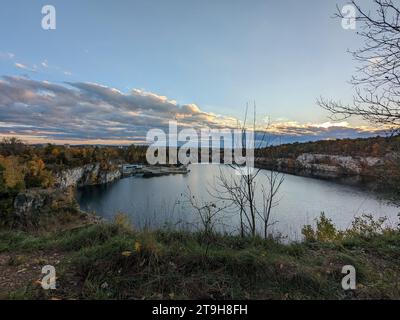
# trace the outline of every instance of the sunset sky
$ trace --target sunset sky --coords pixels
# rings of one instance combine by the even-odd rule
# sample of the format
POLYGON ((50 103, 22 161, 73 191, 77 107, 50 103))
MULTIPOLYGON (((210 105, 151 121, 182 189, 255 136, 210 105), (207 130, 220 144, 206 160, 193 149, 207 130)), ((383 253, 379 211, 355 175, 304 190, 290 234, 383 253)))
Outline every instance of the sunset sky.
POLYGON ((290 142, 333 138, 368 136, 374 131, 356 118, 335 124, 328 117, 328 113, 315 104, 319 96, 338 99, 347 104, 352 101, 353 88, 348 82, 357 67, 347 49, 356 49, 362 45, 354 30, 346 30, 341 27, 341 21, 332 18, 337 5, 342 6, 344 1, 296 0, 277 1, 213 0, 194 1, 180 0, 104 1, 86 0, 50 1, 3 0, 0 17, 0 136, 17 136, 28 142, 87 143, 125 144, 143 141, 149 128, 165 128, 168 120, 176 119, 184 126, 199 128, 204 126, 215 127, 235 126, 237 118, 242 119, 247 101, 256 101, 259 122, 268 117, 272 123, 268 130, 290 142), (42 30, 42 5, 52 4, 56 8, 57 30, 42 30))

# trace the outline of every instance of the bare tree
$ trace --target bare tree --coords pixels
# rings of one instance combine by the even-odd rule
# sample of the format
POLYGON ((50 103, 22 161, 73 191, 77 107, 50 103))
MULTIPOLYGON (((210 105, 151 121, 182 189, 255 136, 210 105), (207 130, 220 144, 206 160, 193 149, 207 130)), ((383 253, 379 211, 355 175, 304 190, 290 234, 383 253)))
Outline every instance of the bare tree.
POLYGON ((188 188, 188 191, 185 196, 191 206, 195 211, 200 220, 202 228, 201 230, 202 240, 204 242, 205 246, 204 258, 206 259, 208 255, 209 248, 213 240, 213 236, 215 235, 215 231, 216 225, 220 223, 223 218, 220 214, 228 207, 224 205, 219 206, 214 202, 208 202, 197 199, 191 192, 190 188, 188 188))
POLYGON ((194 196, 188 187, 188 191, 185 195, 186 198, 191 207, 195 209, 197 217, 199 218, 204 234, 209 235, 213 233, 215 229, 216 224, 220 222, 221 218, 219 214, 227 207, 223 207, 225 206, 220 207, 214 202, 207 202, 201 201, 194 196))
POLYGON ((268 228, 271 224, 270 223, 270 219, 272 208, 276 207, 279 203, 280 199, 276 199, 277 194, 281 186, 284 181, 284 175, 275 171, 271 170, 266 174, 267 180, 267 186, 262 185, 263 205, 263 211, 260 217, 263 222, 264 234, 265 240, 268 236, 268 228))
MULTIPOLYGON (((357 74, 351 78, 351 83, 355 88, 354 100, 352 104, 346 105, 336 101, 322 98, 318 99, 317 103, 332 113, 332 119, 337 120, 344 119, 351 116, 359 116, 372 123, 387 126, 397 133, 400 128, 400 6, 391 0, 373 0, 374 11, 368 11, 363 9, 356 0, 352 0, 351 3, 356 10, 355 20, 357 24, 358 33, 365 41, 364 47, 352 52, 353 57, 358 61, 360 65, 357 70, 357 74)), ((338 7, 338 13, 334 16, 346 19, 338 7)))
POLYGON ((251 221, 249 217, 246 212, 246 197, 243 179, 239 179, 232 175, 227 175, 220 167, 219 174, 214 182, 214 185, 211 192, 209 189, 209 193, 215 198, 224 201, 228 202, 228 207, 232 207, 236 208, 239 214, 240 224, 240 234, 242 238, 247 232, 247 226, 250 226, 251 230, 251 221))
MULTIPOLYGON (((228 165, 233 169, 240 172, 237 174, 226 174, 221 170, 211 194, 218 199, 226 201, 234 207, 239 214, 240 222, 240 233, 242 237, 247 234, 253 237, 257 235, 257 222, 259 217, 263 221, 264 235, 267 238, 267 229, 272 208, 278 204, 276 200, 276 195, 283 181, 283 175, 274 171, 267 173, 266 177, 268 188, 259 180, 263 177, 257 178, 262 170, 259 168, 254 168, 247 166, 242 166, 234 163, 228 165), (256 194, 257 190, 261 190, 264 198, 263 205, 256 202, 256 194)), ((243 137, 246 136, 247 126, 248 105, 246 105, 245 119, 240 128, 243 137)), ((254 103, 254 111, 251 131, 256 132, 256 107, 254 103)), ((258 143, 258 148, 262 146, 266 143, 266 135, 264 130, 262 136, 258 143)), ((245 139, 242 139, 241 150, 247 150, 246 147, 245 139)))

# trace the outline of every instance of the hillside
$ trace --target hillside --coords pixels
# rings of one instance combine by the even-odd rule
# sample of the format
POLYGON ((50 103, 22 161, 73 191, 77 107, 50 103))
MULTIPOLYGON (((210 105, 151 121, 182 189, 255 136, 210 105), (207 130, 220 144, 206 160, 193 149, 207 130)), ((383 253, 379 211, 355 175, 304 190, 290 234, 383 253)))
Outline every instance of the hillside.
POLYGON ((357 222, 345 233, 338 233, 327 219, 321 217, 318 228, 305 227, 306 242, 301 243, 283 244, 274 239, 251 238, 218 234, 206 234, 201 231, 193 233, 167 230, 149 231, 136 231, 120 217, 113 223, 83 223, 60 230, 43 232, 32 231, 0 231, 0 298, 15 299, 234 299, 398 299, 400 295, 399 286, 400 238, 398 229, 382 229, 379 222, 367 218, 357 222), (41 267, 47 264, 55 265, 57 280, 56 290, 42 290, 41 285, 41 267), (341 286, 343 265, 353 265, 357 271, 357 289, 345 291, 341 286))
POLYGON ((361 139, 347 139, 329 140, 305 143, 297 143, 274 146, 257 150, 255 162, 258 167, 304 176, 327 179, 334 179, 339 182, 355 184, 382 192, 389 193, 396 198, 400 195, 400 135, 386 138, 380 137, 361 139))

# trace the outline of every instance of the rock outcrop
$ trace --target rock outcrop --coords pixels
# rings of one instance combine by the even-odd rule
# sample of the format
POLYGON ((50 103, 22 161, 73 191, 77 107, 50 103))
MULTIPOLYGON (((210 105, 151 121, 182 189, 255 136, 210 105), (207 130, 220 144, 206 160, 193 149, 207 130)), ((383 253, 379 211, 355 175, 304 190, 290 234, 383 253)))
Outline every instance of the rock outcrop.
POLYGON ((99 163, 89 164, 83 166, 65 170, 62 171, 56 175, 56 180, 55 187, 63 189, 70 187, 79 187, 87 185, 92 185, 109 183, 121 177, 121 173, 120 169, 102 169, 99 163))
POLYGON ((10 206, 12 206, 12 214, 5 212, 0 212, 0 219, 3 219, 4 224, 15 226, 26 227, 41 225, 47 223, 57 216, 63 221, 67 223, 71 217, 82 217, 82 219, 88 219, 88 215, 81 212, 74 196, 74 188, 87 185, 104 184, 109 183, 121 177, 121 171, 117 166, 110 164, 105 166, 98 163, 81 166, 61 171, 55 175, 55 183, 54 188, 44 189, 36 188, 28 189, 13 196, 10 200, 10 206))
POLYGON ((17 194, 14 200, 14 209, 15 215, 21 219, 25 219, 27 216, 31 216, 35 213, 39 211, 49 200, 51 193, 46 190, 35 191, 31 190, 26 190, 28 191, 17 194))
POLYGON ((282 158, 270 160, 262 158, 256 158, 256 164, 260 167, 268 169, 273 169, 284 172, 306 176, 310 176, 324 178, 339 178, 347 176, 366 176, 376 168, 384 163, 383 158, 371 157, 358 157, 335 155, 304 153, 294 158, 282 158))
POLYGON ((59 215, 66 219, 72 214, 76 215, 80 215, 79 207, 74 198, 72 190, 37 189, 29 189, 16 195, 13 201, 13 216, 8 218, 12 218, 12 225, 27 227, 33 225, 37 225, 43 219, 50 219, 55 216, 59 215))

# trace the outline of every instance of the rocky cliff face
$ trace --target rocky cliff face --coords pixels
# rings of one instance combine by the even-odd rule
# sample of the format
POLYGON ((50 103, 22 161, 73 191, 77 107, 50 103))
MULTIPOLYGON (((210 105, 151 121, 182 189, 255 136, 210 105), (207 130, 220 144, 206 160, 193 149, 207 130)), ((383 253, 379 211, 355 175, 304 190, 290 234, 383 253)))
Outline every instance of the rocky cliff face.
POLYGON ((73 191, 71 188, 89 185, 109 183, 121 177, 121 173, 118 168, 108 169, 101 168, 101 164, 90 164, 80 167, 69 169, 59 172, 56 176, 55 188, 51 189, 30 189, 16 195, 13 201, 13 209, 12 223, 18 225, 26 226, 30 224, 36 224, 42 217, 65 213, 79 214, 79 208, 73 195, 73 191))
POLYGON ((97 164, 90 164, 75 168, 69 169, 62 171, 56 175, 56 181, 55 186, 62 189, 70 187, 78 187, 88 185, 102 184, 109 183, 121 177, 121 173, 119 169, 105 170, 100 168, 100 164, 96 163, 97 164))
POLYGON ((81 219, 87 221, 88 215, 81 212, 74 196, 74 188, 87 185, 102 184, 111 182, 121 177, 121 172, 117 167, 110 164, 106 166, 95 163, 62 171, 55 175, 56 179, 54 188, 45 189, 35 188, 28 189, 15 195, 10 196, 8 208, 5 212, 0 212, 0 221, 3 225, 18 226, 23 228, 27 228, 40 225, 45 228, 51 223, 52 219, 58 217, 58 221, 68 223, 72 217, 81 219))
POLYGON ((43 218, 48 219, 55 216, 60 215, 66 218, 72 214, 76 215, 80 214, 79 208, 73 196, 72 190, 35 189, 29 189, 16 195, 13 201, 13 216, 7 218, 12 220, 12 225, 19 226, 28 227, 32 225, 37 225, 43 218))
POLYGON ((36 191, 28 190, 28 191, 20 193, 15 197, 14 202, 14 211, 17 217, 21 219, 26 219, 26 218, 39 210, 48 202, 50 194, 47 190, 41 190, 40 192, 36 191))
POLYGON ((361 157, 341 156, 335 155, 313 154, 302 154, 296 158, 296 162, 299 167, 303 169, 310 170, 314 172, 326 172, 331 173, 335 175, 341 175, 345 174, 354 175, 360 175, 369 167, 375 166, 382 163, 382 161, 380 158, 368 157, 361 157))
POLYGON ((375 157, 358 157, 334 155, 305 153, 298 156, 294 159, 290 158, 282 158, 271 160, 260 158, 256 159, 256 164, 267 169, 273 169, 285 172, 308 176, 311 176, 325 178, 338 178, 346 176, 365 176, 378 166, 384 164, 384 159, 375 157))

